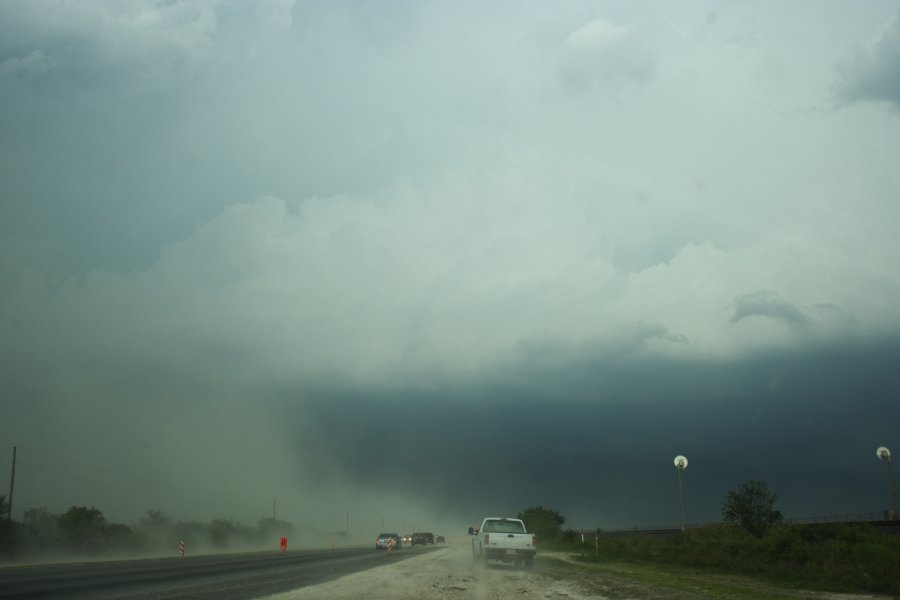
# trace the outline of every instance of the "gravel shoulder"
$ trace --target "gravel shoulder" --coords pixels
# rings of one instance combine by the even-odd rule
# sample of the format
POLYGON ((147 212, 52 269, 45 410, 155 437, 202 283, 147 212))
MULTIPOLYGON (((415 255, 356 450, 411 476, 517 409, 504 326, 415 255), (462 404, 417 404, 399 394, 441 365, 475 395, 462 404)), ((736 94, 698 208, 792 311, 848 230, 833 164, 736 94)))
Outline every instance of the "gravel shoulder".
POLYGON ((458 544, 397 562, 396 557, 385 553, 384 566, 346 576, 330 582, 268 597, 268 600, 357 600, 362 597, 371 600, 447 600, 515 598, 525 600, 568 599, 577 600, 603 597, 595 595, 587 595, 579 591, 575 581, 556 579, 543 572, 540 557, 533 569, 529 570, 504 563, 492 562, 486 566, 473 560, 468 544, 458 544))
POLYGON ((486 565, 474 561, 468 544, 461 543, 397 562, 395 555, 384 553, 384 566, 352 574, 333 581, 267 597, 267 600, 358 600, 418 600, 425 598, 432 600, 496 600, 512 598, 527 600, 688 600, 716 598, 755 600, 771 599, 856 600, 884 598, 870 595, 832 594, 780 589, 749 578, 653 570, 649 567, 632 569, 627 566, 588 566, 574 561, 565 553, 539 553, 533 569, 529 570, 509 564, 492 562, 486 565))

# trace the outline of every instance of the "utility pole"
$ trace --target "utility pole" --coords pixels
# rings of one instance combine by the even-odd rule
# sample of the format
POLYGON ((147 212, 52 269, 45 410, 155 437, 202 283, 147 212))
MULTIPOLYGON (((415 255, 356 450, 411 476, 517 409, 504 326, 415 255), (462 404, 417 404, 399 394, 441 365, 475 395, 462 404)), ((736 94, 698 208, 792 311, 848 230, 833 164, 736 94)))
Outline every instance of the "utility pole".
POLYGON ((10 489, 8 503, 8 518, 11 522, 12 518, 13 498, 15 476, 16 459, 17 449, 14 444, 13 449, 12 465, 11 476, 10 489))

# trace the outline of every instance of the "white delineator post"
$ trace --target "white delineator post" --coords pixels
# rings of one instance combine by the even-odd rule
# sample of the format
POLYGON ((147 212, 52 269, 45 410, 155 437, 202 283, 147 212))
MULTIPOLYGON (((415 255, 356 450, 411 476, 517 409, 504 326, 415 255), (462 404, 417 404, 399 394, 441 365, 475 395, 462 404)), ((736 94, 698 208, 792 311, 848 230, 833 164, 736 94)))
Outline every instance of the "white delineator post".
POLYGON ((180 541, 179 544, 179 557, 184 557, 185 553, 185 545, 184 541, 180 541))

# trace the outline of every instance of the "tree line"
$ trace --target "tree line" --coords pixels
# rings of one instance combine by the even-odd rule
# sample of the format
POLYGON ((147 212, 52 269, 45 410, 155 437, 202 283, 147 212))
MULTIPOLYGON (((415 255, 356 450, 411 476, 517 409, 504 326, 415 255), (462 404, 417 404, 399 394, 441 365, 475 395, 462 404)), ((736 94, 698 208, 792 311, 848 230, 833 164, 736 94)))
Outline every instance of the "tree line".
MULTIPOLYGON (((723 503, 721 511, 724 523, 737 525, 755 537, 762 538, 772 527, 781 523, 783 519, 781 512, 775 509, 777 495, 770 491, 764 482, 756 480, 748 480, 735 490, 728 493, 723 503)), ((556 511, 539 505, 528 508, 518 514, 517 518, 523 520, 528 530, 536 535, 539 541, 554 541, 563 537, 574 539, 576 533, 572 530, 561 530, 566 518, 556 511)))
MULTIPOLYGON (((149 509, 136 526, 109 522, 97 507, 73 506, 61 514, 53 514, 46 507, 25 509, 21 523, 8 518, 0 520, 0 559, 8 560, 34 556, 75 555, 98 556, 143 556, 175 553, 181 541, 192 551, 223 551, 234 549, 268 548, 281 536, 290 537, 296 528, 291 523, 270 518, 260 519, 256 526, 248 526, 229 519, 216 519, 208 523, 176 521, 159 510, 149 509)), ((722 507, 723 521, 738 525, 754 536, 762 538, 771 527, 781 522, 781 513, 773 508, 777 496, 769 491, 763 482, 750 480, 728 495, 722 507)), ((574 530, 561 531, 566 518, 553 509, 538 505, 529 507, 517 515, 542 543, 576 538, 574 530)), ((0 495, 0 510, 7 512, 5 498, 0 495)))
MULTIPOLYGON (((296 529, 292 523, 265 517, 254 526, 245 525, 230 519, 216 519, 210 522, 178 521, 155 509, 147 510, 136 526, 109 522, 100 510, 92 506, 73 506, 61 514, 51 513, 46 507, 25 509, 21 522, 6 518, 0 519, 0 560, 15 560, 39 556, 45 558, 57 556, 118 557, 153 556, 163 554, 175 555, 182 541, 191 552, 208 552, 273 547, 273 541, 283 536, 289 537, 296 529)), ((6 499, 0 495, 0 506, 6 499)))

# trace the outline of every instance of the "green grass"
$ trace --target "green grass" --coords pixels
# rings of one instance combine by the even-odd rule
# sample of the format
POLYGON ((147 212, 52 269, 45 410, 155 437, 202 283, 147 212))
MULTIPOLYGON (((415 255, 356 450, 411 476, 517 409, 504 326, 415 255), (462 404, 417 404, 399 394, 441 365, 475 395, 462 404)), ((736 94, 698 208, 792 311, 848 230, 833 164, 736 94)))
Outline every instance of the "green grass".
MULTIPOLYGON (((607 590, 616 589, 616 583, 610 583, 610 579, 621 581, 626 580, 646 586, 653 590, 667 590, 672 593, 664 596, 674 598, 748 600, 795 600, 816 597, 814 592, 788 587, 754 577, 719 573, 702 568, 686 568, 678 566, 653 563, 643 564, 611 561, 604 563, 592 562, 585 566, 604 578, 607 590)), ((618 594, 627 597, 659 597, 652 592, 641 593, 641 589, 620 585, 624 593, 618 594)))
POLYGON ((824 524, 820 525, 787 525, 774 528, 764 538, 757 538, 736 527, 717 525, 690 530, 685 542, 681 535, 654 537, 639 535, 601 537, 598 556, 594 544, 558 543, 558 549, 576 552, 584 562, 614 566, 622 574, 629 570, 646 578, 658 577, 667 580, 658 584, 681 588, 677 583, 680 576, 699 573, 746 576, 788 588, 840 592, 900 594, 900 536, 881 532, 864 524, 824 524), (678 568, 660 570, 662 564, 678 568))

